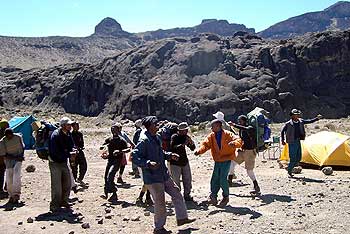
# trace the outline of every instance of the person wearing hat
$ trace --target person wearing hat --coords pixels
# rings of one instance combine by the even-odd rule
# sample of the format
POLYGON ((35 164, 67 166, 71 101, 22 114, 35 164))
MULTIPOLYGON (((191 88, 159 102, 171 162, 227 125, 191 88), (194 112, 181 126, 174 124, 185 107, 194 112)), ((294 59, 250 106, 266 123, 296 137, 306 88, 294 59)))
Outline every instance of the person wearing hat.
POLYGON ((305 139, 306 134, 305 131, 305 125, 313 123, 321 119, 323 115, 319 115, 312 119, 302 119, 301 116, 302 112, 297 109, 292 109, 290 113, 291 119, 287 122, 285 124, 282 129, 281 134, 281 138, 282 146, 288 144, 289 155, 290 161, 287 169, 289 176, 293 177, 292 171, 294 167, 298 165, 301 160, 302 156, 302 152, 301 145, 300 141, 305 139))
POLYGON ((239 129, 239 136, 243 142, 242 148, 237 151, 237 157, 232 160, 229 174, 228 179, 230 186, 232 185, 232 181, 235 176, 234 172, 236 166, 244 162, 247 174, 252 181, 254 186, 254 191, 250 192, 253 194, 260 195, 260 188, 257 181, 254 171, 257 152, 257 148, 256 129, 252 126, 248 124, 248 117, 244 115, 240 115, 238 118, 238 124, 230 122, 228 123, 233 127, 239 129))
POLYGON ((211 123, 211 127, 212 131, 201 144, 200 148, 195 151, 195 155, 200 155, 205 153, 206 151, 211 150, 212 157, 215 162, 210 184, 211 192, 209 197, 208 202, 213 205, 217 205, 218 201, 217 199, 219 190, 222 189, 223 191, 223 198, 218 206, 223 207, 227 205, 229 201, 229 186, 227 178, 232 160, 236 157, 236 149, 241 148, 242 144, 241 139, 237 136, 231 132, 223 129, 223 125, 225 122, 224 118, 219 116, 219 118, 214 119, 211 123))
MULTIPOLYGON (((142 130, 142 121, 143 120, 139 119, 135 121, 135 132, 133 138, 133 142, 135 146, 136 146, 140 137, 142 130)), ((132 162, 132 170, 129 174, 134 176, 134 178, 140 178, 140 174, 137 166, 132 162)))
POLYGON ((73 175, 75 180, 79 183, 84 184, 83 180, 87 171, 87 161, 83 149, 84 151, 84 138, 83 134, 80 130, 80 126, 78 122, 75 121, 72 125, 73 131, 72 130, 72 135, 76 149, 78 150, 78 152, 76 156, 74 164, 71 166, 73 175), (78 168, 79 170, 79 178, 78 175, 78 168))
POLYGON ((164 160, 178 160, 179 155, 169 152, 163 151, 161 143, 161 138, 157 133, 159 128, 158 125, 158 119, 154 116, 149 116, 144 118, 142 122, 146 129, 146 130, 141 136, 137 145, 132 153, 133 162, 137 165, 142 168, 143 180, 150 192, 154 201, 154 233, 157 234, 172 233, 164 228, 166 221, 167 212, 166 211, 165 192, 170 195, 174 206, 177 220, 177 225, 180 226, 195 221, 195 219, 189 219, 185 202, 182 196, 179 188, 174 182, 170 176, 164 160))
POLYGON ((70 205, 68 201, 72 184, 71 173, 68 164, 68 159, 75 157, 76 151, 71 133, 73 121, 67 117, 63 117, 60 121, 60 127, 53 132, 50 137, 49 146, 49 167, 51 178, 51 194, 50 211, 55 212, 59 211, 60 208, 70 208, 70 205))
POLYGON ((23 140, 21 135, 15 134, 11 128, 7 128, 4 133, 5 136, 1 140, 0 147, 2 148, 0 151, 0 156, 4 156, 4 160, 6 168, 6 179, 7 189, 9 196, 9 204, 18 204, 20 199, 21 189, 21 171, 22 161, 24 161, 24 145, 23 140))
POLYGON ((104 180, 105 178, 105 184, 104 188, 105 198, 112 202, 116 202, 118 200, 117 193, 117 188, 115 182, 114 182, 116 174, 120 169, 125 152, 129 149, 126 140, 120 136, 119 132, 120 125, 116 122, 111 128, 112 137, 106 139, 104 145, 107 145, 108 151, 108 161, 106 166, 104 180), (112 193, 112 196, 108 199, 109 193, 112 193))
POLYGON ((181 190, 180 177, 182 177, 183 187, 184 185, 184 197, 185 201, 193 201, 193 198, 191 197, 192 181, 192 177, 191 170, 188 159, 186 151, 186 147, 193 151, 195 150, 195 145, 193 141, 189 135, 188 137, 188 131, 189 127, 186 122, 183 122, 178 125, 178 133, 175 133, 171 138, 170 148, 171 152, 178 154, 180 156, 178 160, 170 160, 170 168, 172 179, 181 190))
MULTIPOLYGON (((0 156, 0 198, 5 198, 9 195, 8 194, 5 190, 6 190, 5 177, 6 166, 5 165, 4 156, 0 156)), ((10 127, 8 122, 6 119, 2 118, 1 117, 0 124, 0 141, 5 135, 5 130, 10 127)))

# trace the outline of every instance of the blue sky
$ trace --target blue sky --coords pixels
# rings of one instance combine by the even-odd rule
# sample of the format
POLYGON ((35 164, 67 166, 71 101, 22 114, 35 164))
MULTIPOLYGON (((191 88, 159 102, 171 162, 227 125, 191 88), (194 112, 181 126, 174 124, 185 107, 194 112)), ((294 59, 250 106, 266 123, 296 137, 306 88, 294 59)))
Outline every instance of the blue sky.
POLYGON ((0 35, 7 36, 52 36, 56 35, 73 36, 87 36, 93 33, 95 25, 105 17, 113 17, 121 24, 124 30, 131 32, 137 32, 178 27, 194 26, 200 23, 203 18, 210 18, 225 19, 232 23, 240 23, 260 31, 275 23, 306 12, 322 10, 337 2, 337 0, 207 0, 103 0, 1 0, 0 29, 0 35))

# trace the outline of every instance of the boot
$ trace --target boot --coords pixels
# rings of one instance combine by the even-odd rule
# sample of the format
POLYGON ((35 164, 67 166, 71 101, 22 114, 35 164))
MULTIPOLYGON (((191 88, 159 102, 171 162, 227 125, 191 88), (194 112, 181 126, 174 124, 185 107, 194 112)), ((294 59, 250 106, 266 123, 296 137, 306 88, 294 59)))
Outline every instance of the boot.
POLYGON ((155 205, 154 204, 154 203, 152 199, 149 191, 147 191, 146 196, 145 204, 149 206, 155 205))
POLYGON ((233 181, 234 175, 228 175, 228 182, 230 187, 233 187, 233 181))
POLYGON ((261 192, 260 188, 257 181, 255 181, 257 180, 253 181, 254 187, 254 193, 256 194, 260 194, 261 192))
POLYGON ((219 204, 219 207, 223 208, 224 207, 228 204, 229 200, 229 199, 228 195, 227 197, 223 197, 223 198, 219 204))
POLYGON ((196 219, 192 219, 187 218, 183 219, 178 219, 177 222, 177 226, 180 226, 191 223, 195 221, 196 221, 196 219))

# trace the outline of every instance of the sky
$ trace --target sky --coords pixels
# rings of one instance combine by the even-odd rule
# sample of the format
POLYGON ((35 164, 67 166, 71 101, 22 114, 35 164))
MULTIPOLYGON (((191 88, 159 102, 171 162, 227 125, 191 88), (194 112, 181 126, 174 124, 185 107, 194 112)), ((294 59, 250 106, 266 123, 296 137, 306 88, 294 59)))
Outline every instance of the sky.
POLYGON ((92 34, 96 25, 105 17, 111 17, 117 20, 125 31, 132 32, 140 32, 178 27, 187 27, 200 24, 202 19, 225 19, 232 23, 244 24, 248 27, 253 28, 258 32, 282 20, 308 12, 319 11, 324 9, 337 2, 337 0, 0 0, 0 35, 5 36, 87 36, 92 34))

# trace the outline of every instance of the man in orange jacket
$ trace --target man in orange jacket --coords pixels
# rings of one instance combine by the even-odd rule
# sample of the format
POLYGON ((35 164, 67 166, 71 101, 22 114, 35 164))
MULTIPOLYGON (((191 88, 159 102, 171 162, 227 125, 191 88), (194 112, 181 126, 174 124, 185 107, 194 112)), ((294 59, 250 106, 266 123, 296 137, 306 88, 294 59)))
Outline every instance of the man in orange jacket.
POLYGON ((236 154, 236 149, 242 147, 242 142, 240 138, 232 133, 223 129, 222 127, 224 119, 216 119, 211 122, 211 127, 212 131, 202 143, 199 149, 195 151, 195 155, 203 154, 210 149, 211 150, 211 154, 215 162, 214 169, 211 180, 211 193, 208 202, 213 205, 217 205, 217 198, 220 187, 223 191, 223 198, 218 206, 223 207, 227 205, 229 201, 229 185, 227 179, 230 167, 231 161, 235 158, 236 154))

